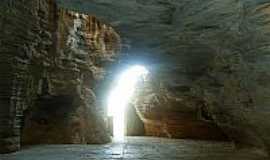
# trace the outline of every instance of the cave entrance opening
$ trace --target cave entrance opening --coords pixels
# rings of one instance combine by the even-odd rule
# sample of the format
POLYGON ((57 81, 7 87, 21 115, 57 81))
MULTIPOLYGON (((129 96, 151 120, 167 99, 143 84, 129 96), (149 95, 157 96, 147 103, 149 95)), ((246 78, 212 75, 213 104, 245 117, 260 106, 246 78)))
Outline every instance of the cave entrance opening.
POLYGON ((109 95, 107 107, 108 107, 108 117, 112 117, 113 127, 113 136, 114 140, 119 141, 120 141, 124 140, 125 132, 125 110, 134 94, 134 93, 139 82, 144 81, 146 77, 149 72, 144 66, 139 65, 135 65, 130 67, 121 73, 118 79, 116 84, 111 91, 109 95))

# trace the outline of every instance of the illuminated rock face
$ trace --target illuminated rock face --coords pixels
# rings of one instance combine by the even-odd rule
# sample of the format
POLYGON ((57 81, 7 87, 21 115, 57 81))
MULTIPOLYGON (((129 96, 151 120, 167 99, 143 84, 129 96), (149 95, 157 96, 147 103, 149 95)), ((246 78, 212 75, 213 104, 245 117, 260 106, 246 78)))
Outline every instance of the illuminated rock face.
POLYGON ((193 99, 194 101, 187 96, 183 96, 180 98, 169 91, 160 84, 156 82, 155 78, 152 77, 147 80, 137 92, 137 96, 135 100, 135 106, 140 117, 144 123, 145 134, 149 136, 153 136, 175 138, 203 139, 206 140, 228 140, 227 137, 219 127, 208 117, 203 114, 202 107, 193 99))
POLYGON ((146 135, 145 132, 144 124, 141 118, 139 117, 137 112, 134 106, 130 104, 126 107, 126 114, 125 118, 126 122, 125 127, 125 134, 128 136, 142 136, 146 135))
MULTIPOLYGON (((161 76, 155 78, 163 82, 164 86, 172 95, 182 99, 188 98, 183 102, 185 106, 194 102, 194 108, 202 107, 205 115, 209 115, 210 121, 218 126, 239 146, 253 146, 270 151, 269 95, 269 0, 241 0, 237 1, 231 0, 196 0, 192 1, 188 0, 173 0, 164 2, 159 0, 139 1, 141 0, 118 0, 117 2, 113 0, 103 1, 80 1, 81 5, 76 4, 76 0, 70 1, 62 1, 61 5, 91 13, 96 13, 96 15, 111 22, 115 27, 121 31, 121 37, 126 40, 122 43, 131 45, 129 52, 131 57, 141 55, 141 59, 145 59, 161 76)), ((161 107, 166 108, 167 104, 161 107)), ((162 112, 157 111, 158 115, 162 112)))
POLYGON ((110 138, 107 133, 104 122, 103 108, 98 102, 98 97, 95 89, 98 88, 106 74, 105 66, 113 62, 114 58, 120 49, 120 38, 116 32, 110 27, 99 21, 95 17, 64 10, 58 9, 54 1, 48 0, 31 0, 27 1, 3 1, 1 5, 1 45, 0 49, 1 63, 0 80, 1 84, 0 115, 0 152, 8 152, 18 150, 21 144, 60 143, 102 143, 109 142, 110 138))
POLYGON ((35 108, 27 110, 25 125, 23 129, 23 135, 22 139, 24 144, 49 143, 102 143, 111 141, 104 125, 104 109, 98 104, 95 90, 100 84, 106 74, 104 66, 111 63, 120 49, 120 39, 117 33, 110 27, 102 23, 94 17, 69 11, 59 9, 56 21, 57 28, 55 37, 56 39, 56 53, 54 59, 55 66, 44 72, 45 76, 41 82, 44 87, 39 96, 35 108))
MULTIPOLYGON (((151 73, 156 72, 160 75, 154 75, 152 83, 162 84, 163 92, 158 85, 157 90, 142 93, 143 97, 139 98, 137 104, 138 111, 145 120, 147 132, 152 135, 184 137, 188 135, 200 138, 210 138, 209 134, 217 126, 232 140, 242 147, 258 147, 270 152, 269 87, 269 0, 172 0, 168 1, 158 0, 94 0, 90 1, 74 0, 60 0, 62 7, 78 10, 88 14, 93 14, 109 23, 121 32, 121 37, 129 54, 122 61, 133 60, 134 56, 144 60, 154 69, 151 73), (189 128, 180 132, 180 127, 189 128), (163 132, 159 132, 157 128, 161 128, 163 132), (147 101, 151 104, 142 104, 147 101)), ((26 133, 34 128, 54 124, 52 128, 65 125, 68 130, 72 123, 80 129, 71 132, 73 137, 83 134, 79 126, 88 126, 81 123, 85 117, 77 118, 80 113, 85 113, 86 105, 97 106, 94 100, 89 103, 83 99, 96 99, 97 80, 103 77, 103 66, 114 57, 109 45, 104 45, 103 41, 112 41, 118 43, 118 37, 112 31, 106 32, 110 35, 115 35, 110 38, 101 38, 104 32, 91 32, 91 28, 103 28, 93 18, 71 12, 61 11, 57 14, 55 6, 46 1, 36 0, 21 1, 9 0, 4 0, 0 12, 1 41, 0 54, 0 78, 1 96, 0 105, 6 107, 0 107, 1 147, 0 151, 8 151, 17 150, 19 146, 19 129, 22 113, 25 109, 27 124, 24 128, 24 140, 32 143, 26 133), (52 117, 36 118, 43 113, 55 117, 72 117, 77 120, 68 119, 72 122, 58 121, 59 124, 44 121, 52 117), (59 106, 58 111, 52 109, 52 113, 42 109, 55 104, 59 106), (86 25, 93 21, 97 23, 91 27, 86 25), (66 112, 65 108, 70 108, 71 112, 66 112), (91 37, 100 37, 93 41, 91 37), (90 57, 84 52, 91 53, 90 57), (100 52, 105 54, 95 54, 100 52)), ((74 140, 74 142, 86 141, 79 138, 70 139, 67 133, 62 140, 60 137, 59 143, 74 140)), ((89 107, 95 112, 100 107, 89 107)), ((97 135, 95 131, 91 130, 91 135, 97 135)), ((45 136, 34 133, 38 137, 45 136)), ((119 49, 118 44, 114 52, 119 49)))

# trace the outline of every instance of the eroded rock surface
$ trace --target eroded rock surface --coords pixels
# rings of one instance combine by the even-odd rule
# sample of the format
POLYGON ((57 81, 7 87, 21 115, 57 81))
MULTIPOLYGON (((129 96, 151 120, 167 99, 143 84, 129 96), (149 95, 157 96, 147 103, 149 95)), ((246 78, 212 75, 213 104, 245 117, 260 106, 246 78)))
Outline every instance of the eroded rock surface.
POLYGON ((139 116, 134 105, 131 104, 126 107, 125 123, 126 129, 125 135, 128 136, 144 136, 145 134, 145 128, 144 124, 142 120, 139 116))
MULTIPOLYGON (((162 75, 156 78, 161 80, 165 88, 178 98, 188 97, 184 103, 190 104, 196 101, 194 108, 198 106, 202 106, 206 116, 221 129, 234 141, 241 146, 253 146, 269 151, 270 134, 269 113, 269 55, 269 0, 241 0, 237 1, 231 0, 191 0, 173 0, 169 1, 153 0, 145 1, 133 0, 127 1, 123 0, 115 1, 111 0, 105 1, 96 0, 88 1, 71 0, 65 1, 60 1, 62 6, 79 10, 90 13, 94 13, 98 16, 109 21, 121 32, 124 43, 131 46, 129 49, 130 57, 141 57, 155 70, 162 75)), ((162 112, 158 111, 156 112, 162 115, 162 112)))
MULTIPOLYGON (((157 90, 145 93, 140 102, 152 102, 147 106, 158 105, 149 108, 151 112, 145 112, 138 107, 138 113, 147 113, 142 116, 154 121, 154 126, 149 125, 149 131, 157 130, 156 124, 160 124, 160 119, 169 124, 176 122, 180 124, 193 124, 200 132, 189 131, 184 134, 193 136, 209 135, 212 128, 207 126, 218 126, 232 140, 241 147, 255 147, 270 152, 269 95, 269 5, 269 0, 172 0, 168 1, 160 0, 87 0, 58 0, 60 6, 95 16, 107 22, 120 32, 124 45, 126 54, 121 57, 123 63, 141 60, 148 66, 155 76, 152 82, 161 82, 157 90)), ((75 129, 58 141, 65 142, 70 142, 70 137, 75 137, 72 142, 87 142, 88 136, 93 135, 101 135, 102 122, 99 108, 95 101, 97 85, 104 75, 104 65, 114 57, 111 51, 117 50, 118 39, 114 32, 108 28, 109 42, 115 42, 116 48, 106 45, 108 35, 95 32, 104 26, 96 21, 95 26, 87 25, 94 21, 93 17, 62 10, 57 14, 56 8, 52 1, 16 0, 3 0, 1 4, 0 18, 1 34, 0 46, 1 58, 0 80, 1 84, 1 103, 0 114, 1 118, 0 125, 0 144, 1 152, 18 150, 20 138, 20 121, 24 111, 26 111, 26 128, 30 129, 35 125, 41 128, 53 124, 51 128, 64 125, 68 131, 71 125, 76 125, 75 129), (35 119, 36 115, 46 115, 50 110, 42 110, 47 106, 53 107, 56 102, 60 105, 50 115, 54 117, 71 117, 67 123, 64 119, 58 123, 45 121, 54 118, 46 116, 42 119, 35 119), (89 124, 81 123, 92 118, 98 121, 90 124, 96 124, 98 129, 84 137, 86 131, 80 128, 89 124), (92 37, 87 33, 94 33, 96 40, 92 41, 92 37), (84 117, 85 110, 89 111, 90 117, 84 117), (73 112, 62 112, 67 108, 73 112), (36 105, 40 106, 32 109, 28 108, 36 105), (92 115, 96 110, 98 114, 92 115)), ((166 127, 165 132, 160 132, 161 135, 171 136, 170 127, 166 127)), ((183 134, 177 129, 177 136, 183 134)), ((42 137, 38 132, 37 137, 42 137)), ((27 134, 24 139, 27 140, 27 134)))
POLYGON ((23 110, 32 104, 34 97, 32 93, 38 89, 34 77, 30 72, 37 74, 35 69, 44 65, 50 60, 48 59, 52 43, 52 39, 51 35, 52 27, 49 22, 53 20, 53 12, 55 9, 55 5, 49 0, 25 1, 4 0, 6 1, 1 1, 0 22, 0 33, 1 36, 0 41, 0 59, 1 63, 0 98, 0 153, 19 150, 20 144, 20 132, 23 114, 23 110))
POLYGON ((146 135, 150 136, 154 136, 176 138, 204 139, 213 140, 227 140, 226 136, 223 132, 212 120, 212 119, 202 114, 203 110, 202 106, 196 103, 195 98, 192 98, 188 95, 180 97, 180 96, 173 95, 173 92, 168 91, 161 82, 156 80, 156 76, 151 75, 145 82, 141 83, 139 88, 137 89, 137 93, 134 104, 136 108, 139 115, 144 123, 145 131, 146 135))
POLYGON ((102 81, 106 73, 104 66, 112 62, 114 58, 120 49, 120 38, 112 28, 100 22, 96 17, 60 9, 57 16, 56 43, 56 53, 53 58, 54 65, 48 67, 44 74, 43 78, 40 82, 43 87, 37 99, 37 103, 34 109, 29 111, 26 115, 25 125, 23 131, 23 143, 29 144, 42 143, 100 143, 109 142, 110 140, 104 124, 104 109, 97 103, 97 99, 95 89, 102 81))
POLYGON ((19 150, 21 143, 26 144, 55 143, 102 143, 109 142, 110 138, 106 130, 104 121, 103 108, 97 101, 96 89, 101 83, 106 73, 106 66, 113 61, 120 48, 120 38, 116 32, 109 26, 99 21, 95 17, 58 8, 54 0, 24 0, 20 1, 9 0, 1 2, 1 29, 0 48, 1 58, 0 85, 1 89, 0 96, 0 153, 19 150))

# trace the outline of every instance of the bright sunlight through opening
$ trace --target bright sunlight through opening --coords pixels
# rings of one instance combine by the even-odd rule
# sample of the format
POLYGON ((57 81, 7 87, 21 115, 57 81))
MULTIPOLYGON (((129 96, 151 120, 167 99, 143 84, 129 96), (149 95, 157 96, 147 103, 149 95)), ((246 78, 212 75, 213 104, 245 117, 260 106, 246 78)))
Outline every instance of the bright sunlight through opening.
POLYGON ((146 68, 142 66, 137 65, 128 69, 121 74, 118 81, 116 85, 111 92, 109 96, 108 103, 108 116, 114 117, 113 118, 113 132, 114 140, 118 140, 119 141, 124 140, 125 128, 124 124, 125 124, 124 116, 125 108, 133 94, 135 90, 137 82, 142 78, 146 78, 145 77, 148 73, 147 69, 146 68))

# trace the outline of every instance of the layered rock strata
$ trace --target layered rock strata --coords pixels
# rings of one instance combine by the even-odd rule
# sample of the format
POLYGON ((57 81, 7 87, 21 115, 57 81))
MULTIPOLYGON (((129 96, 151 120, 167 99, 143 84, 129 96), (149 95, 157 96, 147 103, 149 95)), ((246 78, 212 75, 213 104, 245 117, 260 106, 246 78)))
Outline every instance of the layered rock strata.
POLYGON ((58 8, 54 0, 6 0, 1 3, 0 19, 1 23, 0 54, 1 52, 0 87, 0 153, 9 152, 18 150, 21 144, 60 143, 101 143, 108 142, 110 139, 105 127, 104 120, 103 107, 98 104, 95 88, 99 86, 106 73, 106 66, 112 62, 120 49, 120 38, 116 32, 109 26, 96 19, 96 17, 65 10, 58 8))

